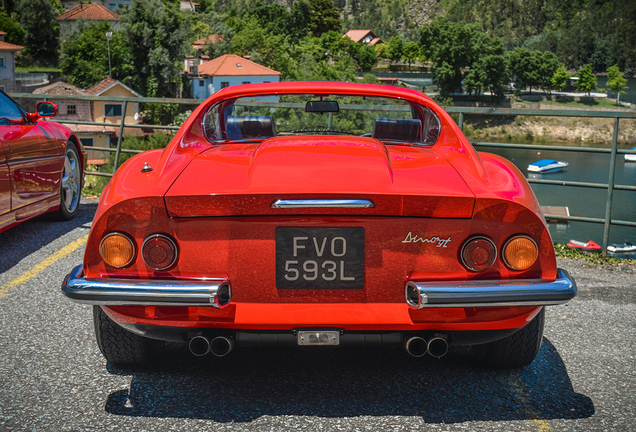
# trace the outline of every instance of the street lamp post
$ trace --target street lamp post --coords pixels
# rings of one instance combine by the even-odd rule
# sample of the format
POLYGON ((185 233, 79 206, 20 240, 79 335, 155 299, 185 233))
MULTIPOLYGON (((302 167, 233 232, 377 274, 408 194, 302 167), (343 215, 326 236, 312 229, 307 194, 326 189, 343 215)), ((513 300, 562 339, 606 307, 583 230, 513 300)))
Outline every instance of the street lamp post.
POLYGON ((110 51, 109 42, 112 37, 112 32, 110 31, 106 33, 107 42, 108 50, 109 70, 109 76, 112 77, 111 60, 110 55, 110 51))

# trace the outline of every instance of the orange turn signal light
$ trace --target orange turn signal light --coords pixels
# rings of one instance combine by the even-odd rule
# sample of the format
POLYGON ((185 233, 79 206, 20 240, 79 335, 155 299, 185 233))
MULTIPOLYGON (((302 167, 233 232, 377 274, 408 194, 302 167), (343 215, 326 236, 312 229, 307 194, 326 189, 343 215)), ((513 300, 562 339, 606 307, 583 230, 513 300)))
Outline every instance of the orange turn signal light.
POLYGON ((120 233, 110 233, 103 238, 100 247, 100 254, 105 263, 111 267, 122 268, 131 264, 135 256, 135 248, 134 244, 127 235, 120 233))
POLYGON ((538 249, 536 243, 530 238, 526 236, 515 236, 507 241, 503 248, 503 258, 505 265, 514 270, 521 271, 526 270, 534 264, 538 256, 538 249))

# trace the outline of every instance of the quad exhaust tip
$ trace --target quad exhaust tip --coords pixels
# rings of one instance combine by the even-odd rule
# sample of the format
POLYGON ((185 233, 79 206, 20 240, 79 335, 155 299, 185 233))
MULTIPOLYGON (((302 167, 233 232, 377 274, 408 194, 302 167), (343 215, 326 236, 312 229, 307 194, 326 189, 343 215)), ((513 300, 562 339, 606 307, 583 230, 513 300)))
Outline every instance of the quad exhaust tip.
POLYGON ((218 357, 223 357, 230 353, 234 347, 234 341, 231 337, 222 336, 216 337, 211 340, 204 336, 194 336, 189 342, 189 348, 191 353, 196 356, 204 356, 211 352, 214 355, 218 357))
POLYGON ((405 345, 405 350, 414 357, 421 357, 427 354, 437 358, 440 358, 447 354, 449 347, 448 342, 444 337, 436 336, 427 341, 427 340, 417 335, 406 340, 405 345))

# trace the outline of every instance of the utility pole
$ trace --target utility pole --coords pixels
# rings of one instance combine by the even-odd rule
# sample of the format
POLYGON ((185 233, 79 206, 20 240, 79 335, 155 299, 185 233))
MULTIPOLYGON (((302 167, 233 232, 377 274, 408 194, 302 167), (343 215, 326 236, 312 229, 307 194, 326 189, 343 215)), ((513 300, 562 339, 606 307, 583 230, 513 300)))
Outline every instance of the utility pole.
POLYGON ((109 44, 111 37, 112 39, 112 32, 110 31, 106 33, 107 42, 108 50, 109 70, 109 77, 113 78, 112 77, 112 71, 111 66, 110 49, 109 44))

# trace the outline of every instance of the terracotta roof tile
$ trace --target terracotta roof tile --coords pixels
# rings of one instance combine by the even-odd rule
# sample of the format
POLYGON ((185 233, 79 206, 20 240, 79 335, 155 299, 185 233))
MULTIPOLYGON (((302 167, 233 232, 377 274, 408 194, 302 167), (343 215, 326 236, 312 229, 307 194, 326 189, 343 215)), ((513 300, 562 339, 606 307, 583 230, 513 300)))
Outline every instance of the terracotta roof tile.
POLYGON ((92 87, 86 90, 85 89, 86 94, 91 95, 97 95, 101 93, 113 85, 118 82, 118 81, 110 77, 107 77, 99 83, 92 87))
POLYGON ((243 76, 266 75, 281 75, 281 72, 276 71, 234 54, 227 54, 204 63, 198 66, 199 75, 216 76, 243 76))
POLYGON ((347 36, 355 42, 360 42, 365 36, 371 32, 371 30, 350 30, 343 36, 347 36))
POLYGON ((119 14, 100 4, 79 4, 60 15, 55 19, 60 20, 75 20, 79 19, 88 20, 98 20, 115 21, 119 19, 119 14))
POLYGON ((86 92, 83 90, 70 84, 60 81, 54 83, 37 89, 33 91, 33 94, 39 94, 62 95, 86 95, 86 92))
POLYGON ((2 41, 0 41, 0 50, 20 50, 24 48, 25 47, 21 46, 17 45, 2 41))
POLYGON ((209 43, 209 42, 213 43, 217 43, 222 40, 223 36, 218 34, 214 34, 204 38, 200 39, 194 42, 193 45, 193 49, 196 50, 200 50, 205 48, 205 45, 209 43))

